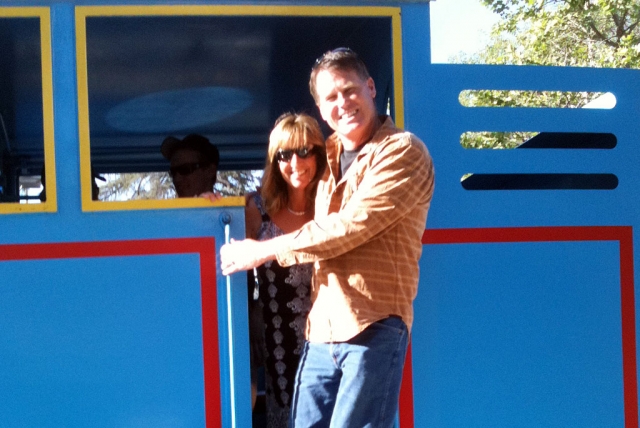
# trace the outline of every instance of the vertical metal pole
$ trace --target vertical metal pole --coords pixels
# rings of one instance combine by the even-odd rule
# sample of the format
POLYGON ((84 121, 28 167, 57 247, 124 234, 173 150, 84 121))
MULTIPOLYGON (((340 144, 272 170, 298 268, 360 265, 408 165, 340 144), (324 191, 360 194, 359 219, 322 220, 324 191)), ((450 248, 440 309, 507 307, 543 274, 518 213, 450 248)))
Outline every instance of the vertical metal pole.
MULTIPOLYGON (((231 286, 231 277, 227 274, 226 279, 227 318, 228 341, 229 353, 230 396, 231 418, 231 428, 236 428, 236 414, 235 391, 234 360, 234 355, 232 319, 231 286)), ((220 219, 224 226, 225 242, 227 245, 230 241, 230 225, 232 217, 229 213, 224 212, 220 215, 220 219)))

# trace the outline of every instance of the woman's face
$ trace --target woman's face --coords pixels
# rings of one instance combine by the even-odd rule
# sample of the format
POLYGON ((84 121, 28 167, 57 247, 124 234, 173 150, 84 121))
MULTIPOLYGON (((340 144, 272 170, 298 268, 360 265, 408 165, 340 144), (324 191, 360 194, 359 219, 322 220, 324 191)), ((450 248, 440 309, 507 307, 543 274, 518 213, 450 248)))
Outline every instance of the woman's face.
POLYGON ((305 149, 289 150, 281 149, 276 156, 276 160, 281 174, 289 188, 302 190, 306 189, 313 180, 317 172, 316 150, 315 146, 308 144, 305 149))

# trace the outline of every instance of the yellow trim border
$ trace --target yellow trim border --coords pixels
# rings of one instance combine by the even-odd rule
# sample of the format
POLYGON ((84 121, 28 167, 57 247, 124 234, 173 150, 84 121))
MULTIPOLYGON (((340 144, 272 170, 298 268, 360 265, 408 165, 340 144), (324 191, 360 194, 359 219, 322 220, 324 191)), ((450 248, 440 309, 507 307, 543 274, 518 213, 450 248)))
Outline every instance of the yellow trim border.
POLYGON ((12 203, 0 203, 0 214, 46 212, 57 212, 57 194, 55 160, 54 126, 52 61, 51 26, 50 9, 46 7, 0 7, 0 18, 39 18, 40 26, 40 42, 42 85, 43 113, 44 154, 45 164, 45 176, 47 191, 47 200, 43 203, 28 204, 12 203))
POLYGON ((76 46, 80 155, 81 191, 82 211, 142 210, 149 209, 188 208, 219 206, 244 206, 244 197, 224 198, 213 204, 201 198, 182 198, 170 200, 147 200, 112 202, 108 201, 92 201, 91 196, 90 132, 89 120, 86 17, 167 16, 285 16, 316 17, 339 16, 390 17, 392 24, 392 36, 395 120, 397 125, 402 128, 404 124, 404 107, 402 63, 402 46, 401 11, 399 7, 342 6, 245 6, 219 5, 142 6, 79 6, 75 7, 76 33, 76 46))
POLYGON ((147 200, 117 201, 93 201, 90 196, 88 201, 83 200, 83 211, 106 211, 139 210, 169 209, 184 208, 201 208, 224 207, 245 207, 245 196, 239 196, 225 197, 215 202, 211 202, 207 199, 203 198, 181 198, 162 200, 163 199, 147 200))

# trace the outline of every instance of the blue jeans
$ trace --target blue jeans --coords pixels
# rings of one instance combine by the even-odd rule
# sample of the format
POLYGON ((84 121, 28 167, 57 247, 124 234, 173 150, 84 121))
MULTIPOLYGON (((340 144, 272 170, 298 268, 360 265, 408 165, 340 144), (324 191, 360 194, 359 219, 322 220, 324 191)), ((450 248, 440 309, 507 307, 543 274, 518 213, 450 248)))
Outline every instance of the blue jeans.
POLYGON ((388 428, 393 426, 397 410, 402 374, 408 343, 408 334, 406 324, 398 317, 390 317, 370 325, 362 332, 347 342, 333 343, 314 343, 306 342, 301 357, 297 373, 292 404, 290 428, 328 427, 337 428, 388 428))

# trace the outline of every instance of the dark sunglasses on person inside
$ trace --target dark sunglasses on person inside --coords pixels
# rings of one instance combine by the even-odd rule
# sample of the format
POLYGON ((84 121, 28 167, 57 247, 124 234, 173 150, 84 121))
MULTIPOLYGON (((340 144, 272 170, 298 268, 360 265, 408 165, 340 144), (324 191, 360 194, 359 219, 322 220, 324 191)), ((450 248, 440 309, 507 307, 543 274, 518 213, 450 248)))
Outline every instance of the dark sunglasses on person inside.
POLYGON ((314 154, 316 148, 312 147, 304 147, 299 149, 293 150, 278 150, 275 157, 278 162, 290 162, 295 153, 299 159, 304 159, 314 154))
POLYGON ((208 164, 202 163, 189 163, 185 164, 171 167, 169 171, 170 175, 173 177, 177 175, 186 176, 190 175, 199 169, 204 168, 208 166, 208 164))

